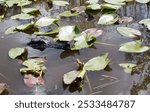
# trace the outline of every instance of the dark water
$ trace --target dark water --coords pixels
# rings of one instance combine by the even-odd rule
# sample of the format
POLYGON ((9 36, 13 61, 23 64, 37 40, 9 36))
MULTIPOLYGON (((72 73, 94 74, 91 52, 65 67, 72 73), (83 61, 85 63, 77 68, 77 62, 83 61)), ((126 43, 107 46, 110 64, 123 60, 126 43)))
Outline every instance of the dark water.
MULTIPOLYGON (((30 38, 35 37, 35 35, 30 35, 23 33, 18 33, 10 35, 5 35, 4 32, 8 27, 16 25, 20 23, 19 21, 10 19, 8 17, 18 12, 15 8, 12 8, 7 11, 7 18, 2 22, 0 22, 0 82, 6 82, 9 86, 8 90, 10 94, 98 94, 113 95, 124 94, 122 95, 131 94, 150 94, 150 53, 149 51, 145 53, 139 54, 131 54, 119 52, 118 49, 120 44, 126 42, 130 41, 133 39, 128 39, 124 37, 117 33, 116 28, 121 25, 103 26, 97 25, 97 22, 100 15, 95 15, 93 20, 87 21, 86 15, 81 15, 77 17, 66 18, 62 18, 58 25, 76 25, 82 30, 95 27, 102 29, 104 31, 103 35, 98 38, 98 40, 107 43, 112 44, 115 46, 102 45, 96 44, 94 47, 80 50, 78 53, 50 48, 48 48, 42 52, 31 48, 26 45, 30 40, 30 38), (29 52, 29 56, 46 56, 48 61, 46 64, 47 70, 44 76, 46 83, 44 86, 38 86, 31 88, 29 88, 24 84, 22 75, 19 72, 19 68, 21 67, 16 60, 11 60, 8 56, 8 51, 13 47, 27 47, 29 52), (75 91, 77 92, 70 92, 66 89, 64 91, 62 80, 63 74, 72 70, 77 69, 75 62, 77 58, 84 62, 92 58, 101 54, 106 53, 104 52, 109 52, 109 56, 111 60, 110 66, 111 70, 110 71, 88 72, 87 77, 88 75, 89 83, 86 79, 84 82, 83 91, 81 92, 75 91), (130 62, 137 63, 139 67, 138 72, 133 75, 128 74, 123 71, 124 70, 117 65, 123 62, 130 62), (90 88, 91 85, 92 91, 90 88)), ((121 16, 131 16, 134 18, 134 22, 123 26, 128 26, 133 28, 138 29, 143 32, 143 38, 145 38, 145 44, 149 45, 150 41, 150 37, 146 29, 141 26, 137 24, 137 21, 149 17, 149 6, 144 4, 144 5, 132 3, 125 6, 118 12, 121 16)), ((39 2, 34 4, 33 6, 39 9, 43 16, 47 16, 51 15, 56 16, 61 12, 68 9, 70 7, 74 7, 76 6, 83 5, 85 1, 83 0, 70 0, 70 6, 68 7, 64 7, 54 6, 50 12, 49 6, 44 2, 39 2)))

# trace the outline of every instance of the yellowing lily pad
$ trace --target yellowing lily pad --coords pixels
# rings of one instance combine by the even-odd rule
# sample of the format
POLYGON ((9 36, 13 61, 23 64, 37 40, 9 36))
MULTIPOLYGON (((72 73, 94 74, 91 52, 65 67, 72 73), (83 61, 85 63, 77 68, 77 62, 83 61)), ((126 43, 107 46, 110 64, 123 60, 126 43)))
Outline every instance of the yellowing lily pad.
POLYGON ((85 64, 83 68, 84 70, 91 71, 97 71, 104 70, 109 63, 110 61, 108 58, 108 53, 106 53, 100 56, 96 57, 95 57, 91 59, 87 62, 85 64))
POLYGON ((150 47, 146 46, 143 46, 141 41, 139 40, 135 41, 129 42, 122 44, 121 45, 121 46, 119 50, 119 51, 133 53, 140 53, 145 52, 149 50, 150 50, 150 47))

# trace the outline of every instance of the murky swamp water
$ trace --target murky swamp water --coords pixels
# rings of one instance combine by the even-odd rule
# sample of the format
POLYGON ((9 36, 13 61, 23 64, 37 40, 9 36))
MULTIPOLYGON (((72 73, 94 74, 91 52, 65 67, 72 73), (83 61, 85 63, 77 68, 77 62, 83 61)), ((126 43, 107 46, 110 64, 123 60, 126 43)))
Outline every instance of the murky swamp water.
MULTIPOLYGON (((115 46, 102 45, 96 44, 94 47, 80 50, 79 52, 74 52, 48 48, 43 51, 36 50, 31 48, 26 45, 30 40, 31 37, 35 37, 35 35, 31 35, 23 33, 18 33, 10 35, 5 35, 4 33, 7 28, 20 23, 18 21, 9 19, 9 17, 17 12, 16 8, 11 8, 7 13, 7 18, 2 22, 0 22, 0 82, 6 82, 9 86, 8 91, 10 92, 7 94, 27 94, 49 94, 47 95, 56 94, 68 94, 88 94, 111 95, 115 95, 124 94, 122 95, 131 94, 150 94, 150 51, 140 54, 131 54, 120 52, 118 50, 121 43, 127 42, 131 40, 124 37, 119 34, 116 30, 119 25, 105 26, 97 25, 97 22, 100 15, 95 15, 93 20, 87 21, 85 15, 80 15, 77 17, 66 18, 62 18, 60 23, 58 24, 62 26, 67 25, 77 25, 82 31, 88 28, 98 27, 104 31, 103 35, 98 38, 98 40, 107 43, 112 44, 115 46), (31 88, 28 87, 24 84, 22 75, 20 74, 19 69, 21 67, 16 60, 13 60, 8 57, 8 51, 13 47, 27 47, 29 52, 29 56, 46 56, 48 61, 46 64, 47 69, 44 78, 47 83, 43 86, 38 86, 31 88), (89 81, 85 80, 84 83, 83 91, 81 92, 70 90, 71 91, 65 90, 64 91, 62 79, 64 73, 68 72, 77 68, 75 62, 77 58, 84 62, 88 60, 105 52, 109 52, 109 56, 111 60, 110 69, 109 71, 89 72, 87 74, 89 81), (137 63, 139 67, 139 71, 133 75, 128 74, 124 72, 122 68, 117 65, 123 62, 130 62, 137 63), (89 82, 92 89, 92 91, 89 86, 89 82)), ((145 38, 145 44, 150 46, 150 33, 144 28, 137 24, 138 21, 150 16, 150 6, 134 3, 123 7, 118 13, 122 16, 130 16, 134 18, 134 22, 124 25, 130 27, 141 30, 143 34, 143 38, 145 38)), ((50 10, 45 2, 39 2, 32 5, 37 8, 42 12, 42 16, 57 15, 61 12, 65 11, 70 7, 74 7, 76 6, 83 5, 85 1, 71 0, 69 7, 64 7, 54 6, 51 12, 50 10)))

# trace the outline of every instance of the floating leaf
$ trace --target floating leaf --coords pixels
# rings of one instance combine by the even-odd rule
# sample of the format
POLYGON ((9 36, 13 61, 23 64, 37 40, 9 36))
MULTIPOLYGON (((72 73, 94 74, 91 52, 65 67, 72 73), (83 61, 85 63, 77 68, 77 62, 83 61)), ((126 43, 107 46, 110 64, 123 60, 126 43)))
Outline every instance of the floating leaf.
POLYGON ((86 9, 89 10, 100 10, 101 8, 102 7, 98 4, 93 4, 86 6, 86 9))
POLYGON ((105 14, 103 14, 100 18, 98 22, 98 24, 105 25, 109 25, 113 24, 117 22, 119 18, 117 14, 115 13, 110 13, 112 14, 107 13, 105 14))
POLYGON ((118 65, 123 68, 126 73, 132 73, 133 69, 137 66, 136 64, 128 63, 122 63, 118 65))
POLYGON ((60 41, 69 41, 73 40, 78 33, 79 33, 79 29, 75 26, 63 26, 65 27, 60 28, 59 32, 58 37, 60 41))
POLYGON ((150 2, 150 0, 136 0, 137 2, 142 3, 146 3, 150 2))
POLYGON ((56 0, 55 1, 53 0, 52 2, 54 5, 63 6, 69 5, 70 4, 66 1, 62 1, 56 0))
POLYGON ((7 5, 7 6, 12 7, 14 5, 20 6, 24 6, 28 5, 32 3, 32 1, 26 0, 7 0, 5 1, 7 5))
POLYGON ((74 46, 70 49, 73 50, 78 50, 83 48, 87 48, 91 46, 95 43, 96 39, 97 38, 93 36, 85 33, 84 32, 79 35, 74 39, 75 41, 74 46))
POLYGON ((103 31, 98 29, 99 28, 90 28, 84 31, 83 32, 87 34, 92 36, 97 37, 101 35, 102 35, 103 31))
POLYGON ((34 16, 27 14, 18 14, 10 17, 12 18, 10 19, 23 19, 21 20, 33 19, 34 17, 34 16))
POLYGON ((80 72, 81 71, 77 71, 76 70, 69 72, 65 74, 64 73, 63 79, 64 83, 69 85, 70 84, 76 79, 80 72))
POLYGON ((64 17, 69 17, 78 16, 80 14, 78 12, 74 11, 65 11, 61 13, 60 12, 59 16, 64 17))
POLYGON ((28 87, 32 87, 36 85, 44 85, 45 83, 44 79, 40 76, 36 77, 35 77, 31 74, 25 74, 24 77, 24 82, 28 87))
POLYGON ((4 15, 1 15, 0 18, 0 23, 4 17, 4 15))
POLYGON ((44 65, 44 61, 43 60, 29 59, 25 61, 24 60, 23 65, 27 67, 26 68, 22 68, 21 67, 20 72, 26 74, 31 74, 29 73, 36 75, 41 76, 46 69, 46 67, 44 65))
POLYGON ((26 52, 26 48, 12 48, 10 49, 8 54, 10 58, 14 59, 21 56, 22 55, 26 52))
POLYGON ((4 83, 0 83, 0 94, 1 94, 7 89, 7 85, 4 83))
POLYGON ((135 41, 129 42, 122 44, 121 45, 121 46, 119 50, 120 51, 132 53, 139 53, 148 51, 150 48, 150 47, 146 46, 143 46, 141 41, 139 40, 135 41))
POLYGON ((80 14, 85 12, 86 7, 84 6, 77 6, 79 7, 75 7, 71 9, 72 12, 76 12, 80 14))
POLYGON ((133 38, 139 36, 141 36, 142 35, 140 31, 132 28, 124 27, 118 27, 117 30, 121 35, 128 37, 132 37, 133 38))
POLYGON ((95 71, 104 70, 109 63, 110 61, 108 58, 108 53, 106 53, 101 56, 95 57, 90 60, 87 62, 85 64, 83 68, 84 70, 91 71, 95 71))
POLYGON ((69 72, 65 74, 64 73, 63 79, 64 83, 68 85, 72 83, 78 78, 79 78, 83 79, 86 72, 85 70, 78 71, 74 70, 69 72))
POLYGON ((150 31, 150 19, 144 19, 140 21, 139 24, 144 24, 146 27, 147 25, 147 27, 150 31))
POLYGON ((56 34, 58 34, 61 27, 57 27, 59 28, 56 28, 48 32, 36 32, 33 34, 40 36, 41 35, 42 36, 46 36, 56 34))
POLYGON ((121 5, 125 5, 125 1, 127 0, 103 0, 106 2, 112 4, 121 5))
POLYGON ((89 0, 85 3, 92 4, 96 4, 100 1, 98 0, 89 0))
POLYGON ((33 28, 34 25, 32 23, 28 23, 26 24, 17 26, 16 29, 16 30, 21 31, 25 31, 30 29, 33 28))
POLYGON ((42 27, 49 26, 57 22, 59 20, 55 18, 43 17, 39 19, 35 24, 37 26, 42 27))
POLYGON ((132 17, 128 17, 124 16, 125 17, 119 18, 119 23, 129 23, 133 21, 133 18, 132 17))
POLYGON ((101 4, 101 6, 103 9, 112 10, 117 10, 121 8, 123 6, 119 5, 109 4, 104 3, 106 4, 101 4))
POLYGON ((16 26, 11 26, 13 27, 8 28, 5 32, 6 35, 16 33, 17 31, 16 30, 16 26))
POLYGON ((23 8, 22 11, 23 13, 30 14, 34 14, 39 12, 39 10, 35 8, 23 8))
POLYGON ((17 6, 21 6, 19 7, 29 5, 33 2, 29 0, 20 0, 20 1, 17 6))

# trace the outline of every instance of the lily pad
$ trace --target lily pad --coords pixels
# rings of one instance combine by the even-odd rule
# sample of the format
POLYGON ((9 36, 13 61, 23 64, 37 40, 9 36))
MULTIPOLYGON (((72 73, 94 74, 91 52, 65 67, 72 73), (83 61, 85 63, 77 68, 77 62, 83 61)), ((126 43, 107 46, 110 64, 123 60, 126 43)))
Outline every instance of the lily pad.
POLYGON ((4 16, 5 15, 1 15, 0 18, 0 22, 3 20, 4 16))
POLYGON ((17 31, 16 30, 16 26, 11 26, 13 27, 8 28, 5 32, 6 35, 16 33, 17 31))
POLYGON ((87 34, 92 36, 97 37, 101 35, 102 35, 103 31, 98 29, 99 28, 90 28, 84 31, 83 32, 87 34))
POLYGON ((102 7, 98 4, 92 4, 87 6, 86 5, 86 10, 100 10, 101 8, 102 7))
POLYGON ((78 70, 74 70, 69 72, 65 74, 64 74, 63 78, 63 82, 68 85, 72 83, 78 78, 84 79, 83 78, 86 72, 85 70, 77 71, 78 70))
POLYGON ((96 39, 97 38, 93 36, 85 33, 84 32, 79 35, 74 39, 75 41, 74 46, 70 49, 73 50, 79 50, 85 48, 87 48, 91 46, 95 43, 96 39))
POLYGON ((124 24, 128 23, 133 22, 133 18, 132 17, 128 17, 124 16, 125 17, 119 18, 119 23, 126 23, 124 24))
POLYGON ((106 53, 100 56, 96 57, 95 57, 91 59, 87 62, 85 64, 83 68, 84 70, 91 71, 97 71, 104 70, 109 63, 110 61, 108 57, 108 53, 106 53))
POLYGON ((76 12, 80 14, 85 12, 86 7, 84 6, 77 6, 79 7, 75 7, 71 9, 72 12, 76 12))
POLYGON ((61 27, 57 27, 59 28, 56 28, 48 32, 36 32, 33 34, 40 36, 48 36, 49 35, 58 34, 61 27))
POLYGON ((12 48, 10 49, 8 54, 10 58, 15 59, 18 57, 19 57, 25 53, 26 52, 26 48, 12 48))
POLYGON ((105 25, 111 25, 117 22, 119 18, 117 14, 115 13, 105 13, 107 14, 103 14, 100 18, 98 22, 98 24, 105 25))
POLYGON ((89 0, 85 3, 92 4, 96 4, 100 1, 98 0, 89 0))
POLYGON ((150 19, 144 19, 140 21, 139 24, 144 24, 146 27, 147 25, 147 27, 150 31, 150 19))
POLYGON ((1 94, 7 89, 7 85, 4 83, 0 83, 0 94, 1 94))
POLYGON ((46 67, 44 65, 44 61, 40 60, 33 59, 29 59, 25 61, 24 60, 23 65, 27 67, 25 68, 21 68, 20 71, 21 73, 26 74, 32 74, 40 76, 43 74, 46 69, 46 67))
POLYGON ((17 26, 16 29, 16 30, 21 31, 25 31, 30 29, 33 28, 34 25, 32 23, 28 23, 26 24, 17 26))
POLYGON ((55 18, 45 17, 43 17, 39 19, 35 24, 37 26, 42 27, 49 26, 57 22, 59 20, 55 18))
POLYGON ((55 5, 61 6, 65 6, 69 5, 69 2, 65 1, 58 0, 54 0, 51 2, 55 5))
POLYGON ((104 3, 106 4, 101 4, 101 6, 103 9, 112 10, 117 10, 121 8, 123 6, 119 5, 110 4, 104 3))
POLYGON ((147 3, 150 2, 150 0, 136 0, 137 2, 145 4, 143 3, 147 3))
POLYGON ((78 12, 74 11, 65 11, 61 13, 60 12, 59 16, 64 17, 69 17, 78 16, 80 14, 78 12))
POLYGON ((39 12, 39 10, 35 8, 23 8, 22 11, 23 13, 30 14, 34 14, 39 12))
POLYGON ((142 35, 140 31, 132 28, 126 27, 118 27, 117 30, 121 35, 128 37, 132 37, 133 38, 139 36, 141 36, 142 35))
POLYGON ((122 63, 118 65, 123 68, 126 73, 132 73, 132 72, 137 65, 136 64, 128 63, 122 63))
POLYGON ((79 29, 75 26, 65 26, 61 28, 60 28, 59 32, 58 37, 60 41, 70 41, 74 39, 79 32, 79 29))
POLYGON ((34 16, 27 14, 25 14, 21 13, 23 14, 19 14, 12 16, 11 15, 11 19, 19 19, 24 20, 33 19, 34 17, 34 16))
POLYGON ((111 4, 120 5, 125 5, 126 4, 125 1, 127 0, 103 0, 106 2, 111 4))
POLYGON ((129 42, 122 44, 121 45, 121 46, 119 50, 119 51, 133 53, 140 53, 145 52, 149 50, 150 50, 150 47, 146 46, 143 46, 141 41, 139 40, 135 41, 129 42))

